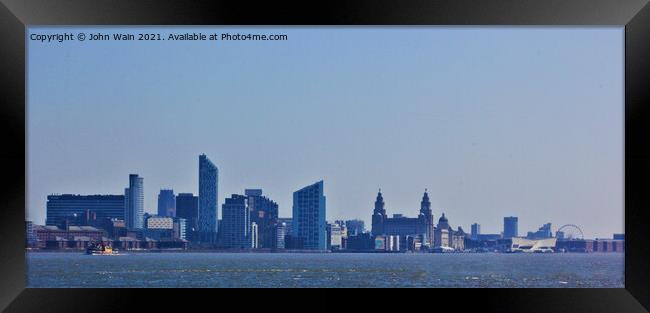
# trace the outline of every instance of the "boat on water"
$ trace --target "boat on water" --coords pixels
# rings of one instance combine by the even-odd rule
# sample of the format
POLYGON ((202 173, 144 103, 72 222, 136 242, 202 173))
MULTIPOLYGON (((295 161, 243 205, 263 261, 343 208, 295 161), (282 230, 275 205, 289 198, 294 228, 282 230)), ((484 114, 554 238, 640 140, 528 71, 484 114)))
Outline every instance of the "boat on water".
POLYGON ((86 254, 91 255, 116 255, 118 254, 117 250, 113 250, 113 248, 108 244, 106 244, 103 242, 99 243, 91 243, 86 250, 86 254))

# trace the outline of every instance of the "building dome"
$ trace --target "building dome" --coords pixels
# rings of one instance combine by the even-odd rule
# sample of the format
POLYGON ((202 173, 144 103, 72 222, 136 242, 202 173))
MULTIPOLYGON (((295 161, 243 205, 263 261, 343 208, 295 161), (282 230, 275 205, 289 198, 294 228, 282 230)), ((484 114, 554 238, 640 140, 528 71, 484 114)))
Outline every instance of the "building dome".
POLYGON ((447 223, 448 221, 448 219, 446 218, 444 213, 442 213, 442 215, 439 219, 439 223, 447 223))

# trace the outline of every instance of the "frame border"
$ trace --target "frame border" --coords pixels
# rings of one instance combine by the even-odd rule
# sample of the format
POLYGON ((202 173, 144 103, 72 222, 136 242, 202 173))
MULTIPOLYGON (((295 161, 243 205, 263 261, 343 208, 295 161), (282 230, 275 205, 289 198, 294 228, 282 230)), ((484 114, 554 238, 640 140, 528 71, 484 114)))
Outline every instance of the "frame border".
MULTIPOLYGON (((338 0, 307 4, 266 3, 262 4, 197 1, 178 2, 170 0, 148 1, 52 0, 0 0, 0 77, 2 82, 0 126, 4 146, 0 153, 7 184, 0 192, 0 236, 5 244, 0 252, 0 290, 0 308, 10 312, 40 311, 89 311, 121 311, 127 309, 121 302, 138 302, 144 295, 144 290, 104 289, 25 289, 24 214, 26 182, 26 144, 25 33, 28 26, 35 25, 534 25, 625 25, 625 226, 626 230, 625 289, 494 289, 484 290, 466 289, 458 293, 447 289, 437 289, 434 293, 444 299, 460 293, 472 301, 463 302, 463 308, 473 306, 481 310, 548 312, 551 306, 555 312, 645 312, 650 308, 650 247, 646 241, 650 234, 647 223, 650 219, 650 181, 650 128, 648 100, 650 87, 650 9, 647 0, 616 1, 612 0, 498 0, 488 1, 452 0, 402 0, 398 2, 383 0, 342 1, 338 0)), ((263 308, 287 295, 265 291, 256 304, 246 304, 263 308)), ((156 297, 178 297, 179 290, 162 291, 154 290, 156 297)), ((210 292, 190 290, 191 296, 211 299, 210 292)), ((149 309, 159 306, 165 308, 165 302, 146 301, 149 309)), ((370 301, 357 301, 364 306, 370 301)), ((361 300, 366 297, 348 297, 361 300)))

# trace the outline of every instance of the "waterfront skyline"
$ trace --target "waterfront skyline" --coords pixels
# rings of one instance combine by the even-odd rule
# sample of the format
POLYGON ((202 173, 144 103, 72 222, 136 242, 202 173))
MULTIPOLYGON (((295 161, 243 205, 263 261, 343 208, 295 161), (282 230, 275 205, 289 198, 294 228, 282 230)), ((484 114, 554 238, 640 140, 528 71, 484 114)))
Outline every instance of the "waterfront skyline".
MULTIPOLYGON (((500 233, 504 216, 518 216, 520 232, 533 231, 544 223, 581 225, 587 237, 606 237, 623 232, 622 182, 623 64, 623 28, 428 28, 273 28, 290 36, 286 43, 253 42, 210 45, 203 43, 153 43, 144 45, 125 42, 43 45, 28 42, 28 219, 44 223, 46 195, 54 193, 119 194, 130 172, 146 177, 145 212, 154 213, 160 189, 171 188, 178 192, 199 193, 195 156, 205 151, 219 168, 219 188, 222 195, 239 194, 246 188, 260 188, 279 204, 280 216, 291 216, 291 193, 307 183, 323 179, 327 181, 328 220, 359 218, 369 224, 376 192, 381 186, 388 211, 417 218, 421 193, 428 187, 435 221, 444 213, 460 227, 480 223, 482 233, 500 233)), ((30 32, 56 31, 56 27, 30 28, 30 32)))

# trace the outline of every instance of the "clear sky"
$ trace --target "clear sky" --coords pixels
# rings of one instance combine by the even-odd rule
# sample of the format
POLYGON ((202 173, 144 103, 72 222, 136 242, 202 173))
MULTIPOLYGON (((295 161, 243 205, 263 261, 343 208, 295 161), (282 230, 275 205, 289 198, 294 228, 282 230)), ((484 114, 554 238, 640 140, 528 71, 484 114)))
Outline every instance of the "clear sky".
POLYGON ((624 36, 623 27, 560 28, 448 27, 185 28, 69 28, 31 27, 27 33, 50 34, 66 32, 147 33, 221 32, 288 35, 288 41, 181 42, 177 41, 87 42, 42 43, 28 40, 27 170, 28 188, 27 219, 44 224, 46 195, 56 193, 95 194, 122 194, 132 172, 144 177, 145 211, 155 213, 159 189, 198 193, 198 154, 205 153, 219 168, 219 206, 225 197, 248 188, 262 188, 265 194, 279 203, 281 216, 291 216, 292 192, 323 178, 327 204, 327 219, 362 218, 369 227, 377 189, 381 187, 388 212, 416 216, 424 188, 428 188, 436 221, 443 211, 453 227, 461 226, 468 232, 470 224, 478 221, 484 234, 502 232, 503 216, 519 216, 519 234, 537 229, 542 223, 553 222, 553 232, 564 223, 578 224, 588 237, 608 237, 623 230, 623 160, 624 36))

